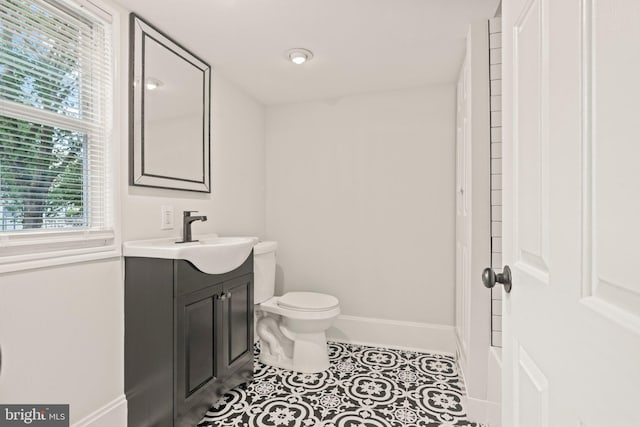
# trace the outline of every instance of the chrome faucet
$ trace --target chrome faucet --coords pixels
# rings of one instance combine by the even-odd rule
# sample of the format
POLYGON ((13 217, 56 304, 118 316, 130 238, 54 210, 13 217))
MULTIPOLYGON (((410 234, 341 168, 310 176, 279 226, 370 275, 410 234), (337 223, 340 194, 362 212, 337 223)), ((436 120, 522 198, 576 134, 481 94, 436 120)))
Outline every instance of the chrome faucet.
POLYGON ((192 216, 190 214, 198 211, 183 211, 183 240, 175 243, 183 243, 196 242, 199 240, 192 240, 192 236, 191 225, 194 221, 203 221, 203 222, 207 221, 207 216, 192 216))

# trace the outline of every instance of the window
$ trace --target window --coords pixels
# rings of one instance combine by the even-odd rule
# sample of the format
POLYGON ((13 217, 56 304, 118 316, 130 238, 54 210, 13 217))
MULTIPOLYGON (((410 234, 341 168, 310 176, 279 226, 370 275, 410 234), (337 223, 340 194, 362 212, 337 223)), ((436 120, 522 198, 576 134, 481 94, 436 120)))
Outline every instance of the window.
POLYGON ((110 199, 109 149, 112 109, 112 61, 110 24, 88 10, 60 0, 1 0, 0 10, 0 255, 19 255, 18 247, 25 248, 24 241, 43 243, 59 242, 57 248, 69 249, 68 241, 83 241, 82 247, 103 246, 113 242, 110 199))

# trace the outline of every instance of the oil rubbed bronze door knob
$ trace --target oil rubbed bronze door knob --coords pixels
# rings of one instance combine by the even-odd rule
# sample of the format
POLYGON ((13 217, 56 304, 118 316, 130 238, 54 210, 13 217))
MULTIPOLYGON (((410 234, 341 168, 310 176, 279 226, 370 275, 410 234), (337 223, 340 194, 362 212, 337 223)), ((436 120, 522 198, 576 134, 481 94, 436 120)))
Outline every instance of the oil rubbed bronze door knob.
POLYGON ((502 273, 496 274, 492 268, 485 268, 482 274, 482 280, 485 287, 489 288, 493 288, 496 283, 500 283, 504 285, 505 292, 510 293, 512 286, 512 278, 510 269, 508 265, 505 265, 502 273))

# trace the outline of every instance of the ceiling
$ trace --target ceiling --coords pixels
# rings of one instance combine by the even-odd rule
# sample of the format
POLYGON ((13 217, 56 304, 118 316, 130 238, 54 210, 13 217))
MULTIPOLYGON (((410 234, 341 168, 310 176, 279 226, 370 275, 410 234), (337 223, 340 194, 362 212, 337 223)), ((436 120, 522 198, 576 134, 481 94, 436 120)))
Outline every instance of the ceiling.
POLYGON ((492 17, 499 0, 119 0, 120 4, 134 12, 209 63, 213 70, 233 82, 261 103, 268 105, 323 99, 333 99, 352 94, 401 89, 454 81, 463 56, 466 31, 469 22, 492 17), (286 61, 284 52, 294 46, 313 50, 314 60, 299 66, 286 61))

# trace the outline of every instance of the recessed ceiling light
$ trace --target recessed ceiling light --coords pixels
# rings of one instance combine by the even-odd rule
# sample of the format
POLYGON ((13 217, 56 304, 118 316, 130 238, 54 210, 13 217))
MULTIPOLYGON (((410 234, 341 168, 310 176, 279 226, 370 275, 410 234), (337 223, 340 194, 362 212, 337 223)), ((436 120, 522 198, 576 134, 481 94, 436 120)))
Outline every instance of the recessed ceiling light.
POLYGON ((163 86, 163 82, 156 78, 152 77, 147 77, 145 85, 147 90, 153 90, 157 89, 162 86, 163 86))
POLYGON ((289 60, 295 64, 300 65, 312 59, 313 58, 313 54, 310 50, 302 48, 295 48, 287 51, 286 56, 289 60))

